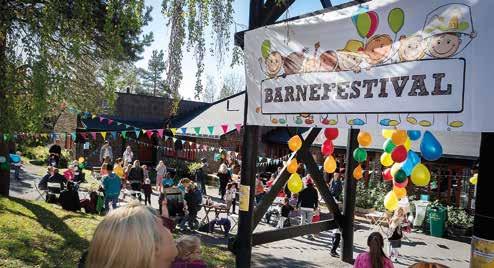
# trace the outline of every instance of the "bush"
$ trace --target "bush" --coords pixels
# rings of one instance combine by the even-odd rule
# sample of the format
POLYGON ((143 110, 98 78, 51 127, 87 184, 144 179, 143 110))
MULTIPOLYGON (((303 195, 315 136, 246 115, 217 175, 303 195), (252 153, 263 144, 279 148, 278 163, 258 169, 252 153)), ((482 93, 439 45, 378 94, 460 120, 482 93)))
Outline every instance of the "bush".
POLYGON ((455 227, 467 229, 472 227, 473 225, 474 217, 470 215, 463 209, 457 208, 448 205, 447 210, 448 224, 449 224, 455 227))
POLYGON ((384 198, 387 193, 390 189, 390 185, 387 183, 380 180, 381 179, 370 179, 369 182, 368 187, 365 187, 365 181, 357 181, 356 202, 356 206, 362 208, 367 209, 374 208, 379 211, 385 211, 384 204, 384 198))
MULTIPOLYGON (((32 163, 42 163, 42 165, 47 163, 47 160, 49 156, 49 148, 46 146, 42 146, 40 145, 32 147, 24 145, 19 145, 19 149, 26 158, 33 160, 32 163)), ((71 153, 67 150, 63 149, 60 161, 60 167, 65 168, 67 167, 69 159, 71 159, 70 154, 71 153)))
POLYGON ((176 177, 179 178, 191 178, 194 174, 189 167, 190 166, 196 163, 194 162, 189 162, 184 160, 172 158, 165 158, 164 162, 165 164, 168 168, 172 168, 176 170, 176 177))

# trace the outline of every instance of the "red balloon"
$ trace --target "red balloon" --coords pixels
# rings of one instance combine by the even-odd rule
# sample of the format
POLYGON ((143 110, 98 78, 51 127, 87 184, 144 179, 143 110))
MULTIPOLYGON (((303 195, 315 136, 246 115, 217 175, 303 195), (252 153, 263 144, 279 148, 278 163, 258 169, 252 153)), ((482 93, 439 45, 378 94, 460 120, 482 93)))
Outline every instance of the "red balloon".
POLYGON ((379 22, 379 18, 376 12, 372 11, 371 10, 368 14, 371 20, 371 25, 369 31, 366 36, 368 38, 369 38, 374 34, 377 29, 379 22))
POLYGON ((408 153, 404 145, 401 145, 394 148, 391 154, 391 157, 394 162, 400 163, 406 160, 407 158, 407 153, 408 153))
POLYGON ((325 140, 321 147, 321 151, 324 156, 332 155, 334 151, 334 146, 332 140, 325 140))
POLYGON ((393 179, 393 176, 391 174, 391 168, 388 168, 384 170, 383 173, 383 180, 385 181, 389 181, 393 179))
POLYGON ((333 140, 337 138, 339 133, 337 128, 326 128, 324 131, 324 133, 325 137, 329 140, 333 140))
POLYGON ((405 181, 401 183, 399 183, 395 181, 393 181, 393 185, 399 188, 403 188, 407 186, 408 182, 408 178, 406 179, 405 180, 405 181))

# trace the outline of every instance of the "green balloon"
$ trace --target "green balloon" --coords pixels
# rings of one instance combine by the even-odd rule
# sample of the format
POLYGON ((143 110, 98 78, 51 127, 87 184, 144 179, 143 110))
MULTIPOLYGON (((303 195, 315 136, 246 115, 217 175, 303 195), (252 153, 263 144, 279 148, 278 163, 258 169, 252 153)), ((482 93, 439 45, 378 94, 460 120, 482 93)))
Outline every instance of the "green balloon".
POLYGON ((406 173, 403 169, 401 169, 397 171, 394 177, 394 180, 398 183, 403 183, 406 179, 407 178, 406 173))
POLYGON ((396 147, 395 143, 394 145, 391 139, 387 139, 384 143, 383 146, 383 150, 388 153, 392 153, 393 149, 396 147))
POLYGON ((399 32, 403 26, 405 17, 403 10, 400 8, 395 8, 391 10, 388 15, 388 23, 390 28, 395 34, 399 32))
POLYGON ((361 148, 356 148, 353 152, 353 157, 355 160, 356 161, 360 163, 366 160, 367 156, 367 151, 361 148))
POLYGON ((365 38, 370 30, 372 21, 371 20, 370 16, 366 13, 361 13, 363 14, 359 14, 356 21, 356 25, 358 34, 363 38, 365 38))
POLYGON ((268 57, 271 51, 271 45, 269 40, 264 40, 262 44, 261 49, 262 56, 265 60, 268 57))

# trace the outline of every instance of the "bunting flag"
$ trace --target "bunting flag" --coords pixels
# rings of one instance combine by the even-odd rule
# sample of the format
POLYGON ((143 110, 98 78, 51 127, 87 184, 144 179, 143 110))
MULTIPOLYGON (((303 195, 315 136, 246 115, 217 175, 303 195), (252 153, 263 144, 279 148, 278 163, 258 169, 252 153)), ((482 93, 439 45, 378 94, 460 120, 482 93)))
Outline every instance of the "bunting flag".
POLYGON ((142 130, 139 129, 137 129, 135 130, 136 138, 139 138, 140 132, 142 130))
POLYGON ((107 132, 102 132, 100 133, 104 140, 105 139, 106 139, 107 132))
POLYGON ((121 135, 125 140, 127 133, 127 131, 122 131, 121 134, 121 135))
POLYGON ((109 119, 108 120, 107 124, 110 125, 112 124, 113 120, 109 119))
POLYGON ((93 139, 94 140, 98 139, 96 137, 96 132, 92 132, 90 133, 93 139))
POLYGON ((97 115, 93 115, 95 114, 91 115, 91 118, 94 119, 98 116, 97 115))
POLYGON ((226 124, 222 125, 221 125, 224 135, 226 133, 228 129, 228 125, 226 124))
POLYGON ((118 139, 117 138, 117 132, 116 131, 112 131, 111 134, 114 140, 118 139))
POLYGON ((235 127, 238 133, 240 134, 241 129, 242 125, 243 124, 235 124, 235 127))
POLYGON ((170 131, 171 131, 173 136, 175 136, 177 129, 175 128, 171 128, 170 131))
POLYGON ((117 122, 117 126, 122 125, 122 123, 117 121, 116 124, 117 122))
POLYGON ((131 126, 127 124, 125 124, 126 128, 130 128, 131 126))
POLYGON ((72 132, 71 135, 73 141, 77 140, 76 139, 76 132, 72 132))
POLYGON ((80 133, 81 135, 84 139, 88 139, 88 133, 80 133))
POLYGON ((152 130, 148 130, 147 129, 146 134, 149 140, 150 138, 151 140, 152 135, 154 134, 152 130))
POLYGON ((177 139, 173 137, 172 139, 174 144, 175 144, 177 139))
POLYGON ((194 127, 194 130, 196 135, 200 135, 200 131, 201 127, 194 127))
POLYGON ((186 134, 187 128, 186 127, 182 127, 181 130, 182 134, 186 134))
POLYGON ((213 135, 214 127, 215 126, 209 126, 207 127, 210 135, 213 135))
POLYGON ((185 140, 181 140, 182 145, 184 145, 186 141, 185 140))
POLYGON ((103 117, 99 117, 100 124, 103 120, 105 119, 103 117))
POLYGON ((164 129, 158 129, 157 132, 158 132, 158 136, 161 138, 163 138, 163 135, 164 129))

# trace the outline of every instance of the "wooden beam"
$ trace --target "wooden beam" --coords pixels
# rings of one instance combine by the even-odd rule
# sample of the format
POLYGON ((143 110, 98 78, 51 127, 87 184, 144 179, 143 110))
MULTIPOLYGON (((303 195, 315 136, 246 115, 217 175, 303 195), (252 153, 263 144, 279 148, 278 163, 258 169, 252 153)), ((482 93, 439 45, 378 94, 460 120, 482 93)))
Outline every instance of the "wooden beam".
POLYGON ((287 10, 295 1, 296 0, 286 0, 279 2, 281 1, 271 0, 267 0, 265 4, 264 5, 262 12, 262 20, 261 18, 262 25, 267 25, 274 24, 287 10))
POLYGON ((328 8, 332 7, 332 4, 330 0, 320 0, 321 4, 323 7, 324 8, 328 8))
POLYGON ((254 246, 268 243, 296 237, 304 235, 312 234, 316 234, 321 232, 338 228, 336 221, 332 220, 324 220, 318 222, 306 225, 298 225, 285 228, 278 229, 261 232, 253 234, 253 239, 252 245, 254 246))

